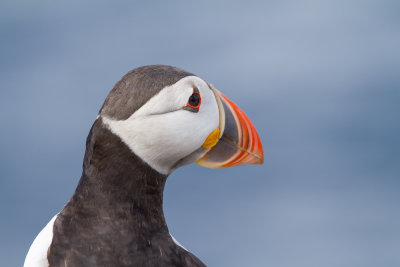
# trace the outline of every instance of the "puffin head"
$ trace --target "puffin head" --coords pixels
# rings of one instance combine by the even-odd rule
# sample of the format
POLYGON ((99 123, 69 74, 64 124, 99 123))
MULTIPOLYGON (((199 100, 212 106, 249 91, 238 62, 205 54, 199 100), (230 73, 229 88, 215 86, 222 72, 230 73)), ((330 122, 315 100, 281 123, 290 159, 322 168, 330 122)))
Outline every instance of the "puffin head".
POLYGON ((259 136, 254 126, 242 110, 209 83, 196 75, 175 67, 163 65, 151 65, 134 69, 128 73, 116 84, 107 97, 99 113, 103 125, 120 138, 129 148, 135 154, 159 173, 167 175, 180 166, 196 162, 202 166, 210 168, 220 168, 248 164, 263 164, 263 150, 259 136))

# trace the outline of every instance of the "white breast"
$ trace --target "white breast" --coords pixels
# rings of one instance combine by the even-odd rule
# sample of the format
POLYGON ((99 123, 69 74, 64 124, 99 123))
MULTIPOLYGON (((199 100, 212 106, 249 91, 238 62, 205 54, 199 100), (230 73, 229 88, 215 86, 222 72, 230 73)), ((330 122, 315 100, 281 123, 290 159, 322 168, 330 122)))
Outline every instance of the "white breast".
POLYGON ((32 244, 25 259, 24 267, 47 267, 49 266, 47 258, 47 251, 51 244, 53 236, 53 228, 54 222, 58 214, 57 213, 50 221, 42 230, 35 239, 32 244))
POLYGON ((188 251, 185 247, 184 247, 170 234, 171 237, 174 243, 185 250, 188 251))

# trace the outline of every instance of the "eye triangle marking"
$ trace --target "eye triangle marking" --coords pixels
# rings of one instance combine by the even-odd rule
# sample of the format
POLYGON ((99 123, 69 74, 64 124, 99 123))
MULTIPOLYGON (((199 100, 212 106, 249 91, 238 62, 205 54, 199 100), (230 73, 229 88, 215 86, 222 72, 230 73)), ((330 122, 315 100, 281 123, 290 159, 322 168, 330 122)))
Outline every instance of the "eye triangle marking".
POLYGON ((193 92, 191 96, 189 98, 188 102, 185 107, 182 108, 184 109, 193 112, 197 113, 199 110, 201 103, 201 98, 200 93, 197 87, 193 86, 193 92))

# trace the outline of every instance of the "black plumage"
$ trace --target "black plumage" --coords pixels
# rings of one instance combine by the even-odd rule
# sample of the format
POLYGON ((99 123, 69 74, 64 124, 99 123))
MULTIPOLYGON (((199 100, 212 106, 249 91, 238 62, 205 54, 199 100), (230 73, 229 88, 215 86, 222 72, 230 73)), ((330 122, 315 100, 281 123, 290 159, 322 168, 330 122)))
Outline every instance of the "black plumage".
MULTIPOLYGON (((159 173, 137 156, 115 135, 104 125, 100 116, 93 125, 87 139, 84 159, 82 176, 74 194, 67 204, 57 217, 54 224, 52 242, 48 250, 47 258, 51 267, 68 266, 166 266, 206 266, 192 254, 174 243, 168 231, 162 209, 163 191, 167 176, 159 173)), ((99 114, 118 119, 125 119, 162 89, 184 77, 192 74, 174 67, 164 66, 148 66, 133 70, 122 78, 111 91, 99 114)))

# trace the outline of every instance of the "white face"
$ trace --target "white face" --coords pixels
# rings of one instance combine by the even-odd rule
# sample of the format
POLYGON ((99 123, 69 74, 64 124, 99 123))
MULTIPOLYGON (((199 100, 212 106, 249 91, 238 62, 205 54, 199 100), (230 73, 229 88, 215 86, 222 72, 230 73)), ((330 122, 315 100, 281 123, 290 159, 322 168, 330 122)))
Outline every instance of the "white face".
POLYGON ((105 116, 101 116, 103 122, 115 134, 137 155, 147 163, 154 169, 163 174, 168 174, 172 172, 176 163, 186 157, 185 164, 193 163, 207 151, 205 150, 193 157, 188 156, 198 150, 202 145, 211 132, 219 127, 219 112, 216 100, 214 94, 205 81, 195 76, 187 76, 176 83, 163 89, 127 119, 125 120, 114 120, 105 116), (194 87, 198 89, 201 98, 201 102, 198 112, 183 109, 187 104, 190 97, 193 93, 194 87))

